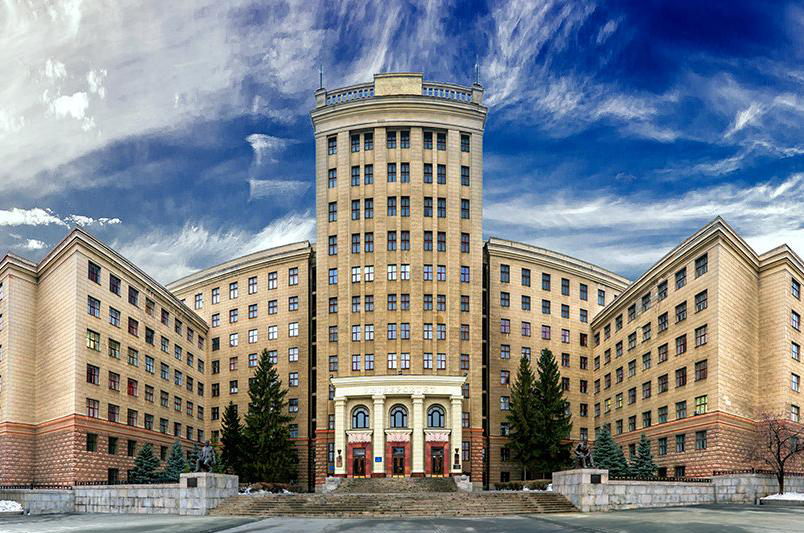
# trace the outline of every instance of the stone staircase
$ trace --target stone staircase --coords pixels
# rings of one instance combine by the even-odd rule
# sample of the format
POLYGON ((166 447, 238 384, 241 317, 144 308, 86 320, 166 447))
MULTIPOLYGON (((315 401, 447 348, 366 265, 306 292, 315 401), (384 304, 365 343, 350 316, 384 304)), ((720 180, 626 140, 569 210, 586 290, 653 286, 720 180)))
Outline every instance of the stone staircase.
POLYGON ((456 492, 457 488, 454 480, 450 477, 426 477, 422 478, 344 478, 334 493, 339 494, 398 494, 421 493, 456 492))
POLYGON ((560 494, 551 492, 478 492, 468 493, 448 492, 395 493, 352 494, 346 493, 281 495, 277 494, 241 495, 229 498, 209 513, 215 516, 251 516, 260 517, 283 516, 307 517, 428 517, 498 516, 543 513, 576 512, 576 508, 560 494))

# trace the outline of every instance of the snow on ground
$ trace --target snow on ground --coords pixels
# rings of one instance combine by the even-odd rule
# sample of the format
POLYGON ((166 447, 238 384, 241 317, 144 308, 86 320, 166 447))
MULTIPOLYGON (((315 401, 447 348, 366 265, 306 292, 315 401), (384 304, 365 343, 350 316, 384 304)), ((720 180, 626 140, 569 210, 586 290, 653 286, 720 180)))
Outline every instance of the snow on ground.
POLYGON ((786 492, 782 494, 777 493, 767 496, 763 499, 777 500, 798 501, 804 501, 804 493, 790 492, 786 492))
POLYGON ((0 512, 20 512, 23 510, 21 505, 18 502, 5 500, 0 500, 0 512))

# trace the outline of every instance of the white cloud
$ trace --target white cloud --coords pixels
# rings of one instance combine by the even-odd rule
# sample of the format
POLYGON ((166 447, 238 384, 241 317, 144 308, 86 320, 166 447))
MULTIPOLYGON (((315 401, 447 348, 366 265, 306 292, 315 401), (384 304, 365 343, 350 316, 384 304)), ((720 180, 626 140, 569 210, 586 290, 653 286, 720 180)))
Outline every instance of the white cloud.
POLYGON ((597 44, 600 45, 604 43, 616 30, 618 26, 618 22, 614 20, 609 20, 599 31, 596 40, 597 44))
POLYGON ((36 226, 49 225, 53 224, 63 226, 67 225, 62 220, 48 209, 37 208, 27 209, 13 208, 9 210, 0 210, 0 226, 18 226, 25 225, 36 226))
POLYGON ((639 192, 626 196, 603 193, 597 196, 579 196, 570 190, 540 194, 496 195, 493 191, 483 207, 486 230, 490 234, 525 240, 615 269, 620 268, 644 267, 681 241, 679 232, 687 236, 718 215, 722 216, 740 232, 760 253, 785 242, 804 255, 804 222, 801 217, 801 199, 804 195, 804 173, 797 173, 780 182, 765 182, 749 186, 721 185, 702 188, 678 195, 655 198, 639 192))
POLYGON ((95 225, 102 226, 120 224, 121 220, 118 218, 101 217, 96 219, 92 217, 81 215, 72 214, 64 218, 65 222, 78 226, 83 227, 95 225))
POLYGON ((747 108, 738 112, 735 117, 734 122, 728 131, 724 135, 725 139, 738 132, 753 122, 761 116, 763 112, 763 107, 753 101, 747 108))
POLYGON ((264 161, 276 162, 272 155, 285 147, 292 142, 291 140, 260 133, 255 133, 247 136, 246 140, 251 146, 254 151, 255 157, 255 162, 257 166, 261 165, 264 161))
POLYGON ((47 246, 43 241, 34 239, 26 239, 24 244, 21 244, 20 247, 26 250, 39 250, 43 249, 47 246))
POLYGON ((156 230, 127 241, 113 243, 113 247, 156 279, 163 283, 167 283, 198 270, 253 252, 289 243, 313 239, 315 232, 315 220, 312 214, 308 212, 301 214, 291 214, 273 221, 256 233, 239 229, 212 231, 204 224, 188 224, 176 232, 168 233, 156 230))
POLYGON ((48 101, 48 104, 50 112, 61 118, 69 116, 79 120, 83 119, 89 104, 88 98, 86 92, 77 92, 70 96, 62 95, 48 101))
POLYGON ((45 63, 44 71, 43 72, 44 76, 48 78, 53 79, 65 78, 67 75, 65 66, 62 62, 48 58, 45 63))
POLYGON ((249 179, 250 196, 250 200, 272 197, 282 199, 287 199, 301 195, 311 187, 312 183, 298 180, 265 180, 249 179))
POLYGON ((104 83, 107 73, 106 69, 100 69, 96 70, 90 70, 87 74, 87 81, 90 92, 98 95, 102 100, 106 95, 106 90, 104 83))

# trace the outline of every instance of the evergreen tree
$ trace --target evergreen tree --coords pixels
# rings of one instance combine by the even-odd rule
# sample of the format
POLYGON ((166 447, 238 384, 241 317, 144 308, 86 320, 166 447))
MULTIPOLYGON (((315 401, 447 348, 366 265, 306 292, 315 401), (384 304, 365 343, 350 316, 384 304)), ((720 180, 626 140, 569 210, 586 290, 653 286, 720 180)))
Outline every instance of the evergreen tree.
POLYGON ((642 433, 637 449, 637 453, 630 466, 630 474, 637 477, 650 477, 654 476, 658 467, 653 461, 651 450, 650 442, 642 433))
POLYGON ((552 472, 565 468, 570 462, 571 443, 569 439, 572 425, 570 415, 567 411, 567 402, 564 397, 558 365, 551 351, 545 347, 541 352, 537 367, 538 374, 534 390, 536 408, 534 415, 536 442, 536 465, 544 477, 550 476, 552 472))
POLYGON ((180 442, 177 439, 172 446, 162 476, 163 482, 170 483, 174 483, 179 481, 181 472, 183 473, 185 466, 185 459, 180 442))
POLYGON ((128 481, 131 483, 154 483, 159 481, 159 474, 157 471, 160 461, 158 457, 154 455, 151 443, 147 443, 140 448, 134 462, 134 468, 129 472, 128 481))
POLYGON ((622 450, 614 441, 608 429, 604 427, 601 431, 594 444, 593 457, 595 468, 604 469, 608 469, 610 475, 614 475, 625 476, 629 474, 630 469, 622 450))
POLYGON ((249 451, 248 466, 246 477, 253 481, 286 483, 295 480, 298 461, 296 448, 290 437, 289 425, 292 418, 287 414, 286 389, 282 388, 276 369, 270 359, 268 349, 263 349, 255 373, 249 384, 250 409, 245 418, 244 442, 249 451))
POLYGON ((508 446, 511 451, 513 459, 522 467, 524 480, 534 472, 537 465, 537 433, 535 415, 537 411, 535 391, 535 380, 529 360, 522 356, 516 378, 511 388, 510 403, 506 419, 509 426, 508 446))
POLYGON ((221 441, 223 448, 221 453, 222 465, 223 468, 239 476, 243 477, 244 474, 242 466, 244 457, 243 440, 243 428, 236 405, 230 401, 224 410, 221 425, 221 441))

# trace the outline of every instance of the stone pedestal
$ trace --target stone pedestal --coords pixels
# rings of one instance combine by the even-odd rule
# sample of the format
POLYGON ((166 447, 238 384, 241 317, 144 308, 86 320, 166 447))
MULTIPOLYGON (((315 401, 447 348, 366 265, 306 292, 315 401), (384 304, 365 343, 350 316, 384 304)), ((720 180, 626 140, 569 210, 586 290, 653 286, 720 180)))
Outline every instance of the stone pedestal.
POLYGON ((225 499, 238 494, 238 488, 239 480, 238 476, 232 475, 200 472, 194 473, 181 474, 179 490, 179 514, 201 516, 205 515, 225 499))
POLYGON ((554 491, 563 495, 582 512, 608 510, 609 501, 608 484, 608 469, 575 469, 557 472, 553 472, 552 479, 552 487, 554 491))

